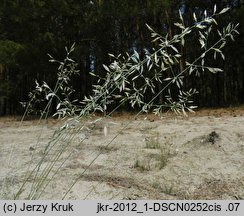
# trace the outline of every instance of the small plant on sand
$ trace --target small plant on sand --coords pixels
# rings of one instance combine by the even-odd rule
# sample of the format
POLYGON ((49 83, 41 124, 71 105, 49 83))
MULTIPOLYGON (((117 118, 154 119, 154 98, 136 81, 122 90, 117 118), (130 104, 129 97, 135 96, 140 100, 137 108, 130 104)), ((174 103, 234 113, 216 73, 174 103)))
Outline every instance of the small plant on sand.
POLYGON ((168 151, 163 149, 161 149, 161 152, 157 159, 158 161, 158 163, 159 169, 163 169, 167 164, 169 160, 170 155, 168 151))
POLYGON ((173 147, 173 143, 167 141, 166 143, 162 143, 160 146, 159 139, 159 134, 158 132, 155 136, 151 136, 147 139, 146 140, 146 144, 145 148, 148 149, 153 149, 157 150, 158 153, 156 153, 148 155, 154 162, 154 167, 160 169, 160 170, 164 168, 167 164, 170 158, 175 155, 175 151, 173 147))
POLYGON ((171 195, 173 194, 173 186, 172 185, 170 186, 166 186, 168 185, 164 186, 165 187, 161 188, 161 192, 166 194, 171 195))
POLYGON ((170 158, 175 155, 176 152, 175 152, 174 148, 173 143, 165 143, 165 144, 161 146, 159 155, 156 158, 156 159, 158 162, 158 164, 157 165, 159 169, 163 169, 167 164, 170 158))
POLYGON ((159 149, 160 147, 159 138, 159 134, 158 131, 156 135, 152 135, 148 137, 145 138, 145 142, 146 142, 145 148, 150 149, 159 149))
POLYGON ((169 185, 164 185, 156 181, 152 183, 152 187, 156 189, 158 192, 163 193, 169 195, 173 195, 173 187, 172 185, 168 186, 169 185))
POLYGON ((150 169, 150 160, 146 161, 145 160, 143 161, 137 159, 134 164, 133 167, 134 168, 140 171, 140 172, 149 171, 150 169))
MULTIPOLYGON (((36 89, 30 94, 31 98, 25 113, 35 108, 35 102, 45 104, 45 108, 41 110, 41 119, 46 118, 50 112, 51 103, 55 103, 56 109, 54 115, 66 119, 63 125, 56 130, 44 149, 43 157, 37 162, 34 168, 30 171, 15 197, 20 198, 23 191, 28 190, 27 199, 41 199, 53 179, 62 171, 62 167, 69 158, 74 150, 73 142, 81 132, 89 129, 93 122, 100 122, 110 115, 120 107, 126 104, 140 111, 134 116, 136 117, 142 113, 147 113, 151 111, 158 115, 167 108, 177 113, 182 113, 186 114, 187 111, 192 111, 195 107, 191 98, 197 93, 197 89, 185 89, 184 83, 189 76, 200 76, 202 72, 207 71, 211 73, 221 72, 223 70, 207 64, 206 58, 211 58, 215 59, 217 55, 224 59, 224 55, 222 51, 226 44, 229 38, 234 39, 235 34, 238 34, 237 25, 230 23, 221 30, 218 29, 216 17, 228 11, 228 8, 218 12, 214 6, 213 14, 209 15, 205 12, 203 17, 198 17, 193 13, 193 25, 187 26, 180 11, 179 22, 174 23, 179 32, 171 37, 167 34, 161 35, 148 26, 150 32, 152 37, 152 49, 145 49, 145 53, 138 53, 135 49, 132 54, 118 55, 109 54, 113 60, 111 64, 103 66, 106 73, 105 77, 101 77, 95 73, 90 74, 97 78, 97 84, 93 86, 93 93, 80 101, 71 97, 74 91, 70 84, 70 78, 73 74, 78 73, 77 64, 72 60, 71 55, 75 48, 74 44, 70 49, 66 49, 66 58, 62 61, 58 61, 50 56, 50 61, 58 64, 57 71, 57 80, 56 85, 52 87, 44 82, 41 84, 36 81, 36 89), (192 59, 184 60, 180 47, 185 47, 188 43, 192 43, 192 38, 195 38, 199 46, 199 53, 192 59), (95 112, 100 112, 104 114, 104 117, 100 117, 94 120, 88 117, 95 112), (209 42, 208 39, 213 35, 217 35, 215 42, 209 42), (112 103, 118 105, 112 110, 108 109, 112 103), (147 98, 147 91, 153 96, 147 98), (80 123, 85 116, 86 120, 80 123), (181 67, 182 62, 186 67, 181 67), (28 183, 32 178, 31 185, 28 183), (161 86, 159 90, 156 86, 161 86)), ((99 152, 90 163, 85 170, 75 177, 67 188, 62 197, 64 199, 84 174, 103 152, 99 152)), ((104 149, 109 147, 120 134, 125 131, 134 118, 122 126, 121 130, 110 139, 105 141, 104 149)), ((162 151, 159 158, 160 163, 159 167, 162 168, 167 164, 169 153, 162 151)), ((133 165, 142 171, 146 170, 150 170, 150 161, 145 164, 138 160, 133 165)), ((148 148, 158 148, 158 141, 147 144, 148 148)))

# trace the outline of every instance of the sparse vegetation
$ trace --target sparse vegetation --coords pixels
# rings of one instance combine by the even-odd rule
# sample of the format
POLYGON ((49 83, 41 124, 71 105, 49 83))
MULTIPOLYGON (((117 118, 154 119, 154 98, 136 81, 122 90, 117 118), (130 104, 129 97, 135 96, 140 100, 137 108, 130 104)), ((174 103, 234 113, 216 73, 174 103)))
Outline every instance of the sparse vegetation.
MULTIPOLYGON (((42 195, 42 199, 55 199, 60 197, 60 193, 64 193, 73 179, 86 169, 85 175, 79 179, 73 190, 67 195, 67 199, 113 199, 121 199, 127 197, 141 199, 228 199, 237 199, 234 197, 243 197, 243 179, 242 164, 237 162, 243 160, 243 137, 239 136, 243 129, 238 126, 244 122, 244 108, 235 111, 240 124, 236 124, 236 117, 226 114, 221 118, 216 118, 211 114, 215 112, 223 113, 223 109, 210 111, 202 110, 186 119, 171 120, 172 115, 163 115, 167 122, 167 126, 163 125, 161 120, 154 120, 155 127, 146 132, 153 135, 155 131, 166 131, 170 129, 170 133, 162 133, 161 146, 165 146, 171 149, 168 161, 164 168, 159 170, 159 162, 157 158, 161 153, 161 149, 146 149, 143 140, 144 132, 138 132, 137 123, 143 124, 145 128, 152 123, 144 120, 144 115, 130 125, 130 129, 116 139, 117 145, 113 144, 109 147, 117 147, 116 151, 105 152, 89 167, 90 161, 94 159, 95 155, 100 152, 99 147, 106 142, 109 138, 100 133, 93 134, 78 146, 79 140, 74 139, 70 148, 73 152, 47 187, 42 195), (200 140, 207 137, 214 129, 219 134, 221 139, 217 139, 214 145, 210 143, 201 144, 200 140), (132 167, 137 159, 147 168, 150 159, 149 170, 141 171, 132 167), (225 184, 224 190, 222 184, 213 184, 217 179, 225 184), (172 185, 172 194, 166 194, 162 191, 168 191, 172 185), (182 126, 187 125, 188 130, 181 130, 182 126), (158 189, 154 186, 154 182, 159 182, 158 189), (176 155, 175 151, 176 146, 179 150, 176 155), (141 133, 141 140, 137 139, 141 133), (224 148, 214 147, 220 145, 224 148), (212 126, 213 130, 208 130, 212 126)), ((42 121, 40 125, 36 125, 38 121, 23 121, 23 127, 17 127, 18 121, 10 121, 0 118, 0 128, 2 176, 8 176, 5 183, 1 180, 0 185, 5 187, 1 192, 1 197, 11 200, 16 191, 23 182, 27 169, 27 165, 33 166, 35 161, 39 161, 44 156, 42 152, 45 148, 48 140, 56 126, 54 120, 42 121), (29 149, 44 124, 45 126, 43 136, 35 151, 30 153, 29 149), (9 168, 7 164, 10 152, 9 135, 11 133, 11 142, 15 147, 12 152, 14 159, 9 168), (30 163, 30 156, 34 152, 34 163, 30 163), (17 143, 21 143, 21 149, 17 143), (13 166, 17 168, 13 170, 13 166)), ((117 123, 111 131, 110 136, 114 136, 127 119, 126 115, 113 120, 117 123)), ((35 176, 31 175, 26 184, 30 187, 35 180, 35 176)), ((21 192, 21 197, 28 197, 28 187, 21 192)), ((47 165, 52 155, 43 160, 44 165, 47 165)), ((60 157, 56 163, 61 165, 65 157, 60 157)), ((84 136, 79 134, 81 138, 84 136)))
POLYGON ((156 189, 158 192, 163 193, 169 195, 174 195, 173 187, 171 184, 170 186, 164 185, 165 184, 158 182, 160 181, 156 181, 152 183, 152 187, 156 189))
POLYGON ((161 193, 162 192, 166 194, 171 195, 173 194, 173 186, 172 185, 170 186, 165 186, 161 189, 161 193))
POLYGON ((112 151, 117 151, 115 150, 119 149, 113 146, 98 146, 98 150, 103 153, 108 153, 112 151))
POLYGON ((141 161, 143 160, 139 160, 137 159, 134 164, 133 167, 134 168, 140 171, 140 172, 149 171, 150 169, 150 160, 147 159, 147 161, 145 160, 141 161))
POLYGON ((155 135, 148 136, 148 139, 146 139, 146 144, 145 149, 151 150, 155 150, 155 152, 153 153, 147 153, 145 157, 141 157, 144 159, 138 160, 138 158, 135 162, 133 167, 139 170, 140 171, 146 171, 159 169, 160 170, 164 168, 167 164, 170 158, 175 155, 175 151, 172 146, 172 143, 167 142, 160 145, 159 140, 159 133, 155 133, 157 134, 155 135))
POLYGON ((169 160, 170 154, 169 150, 161 149, 160 155, 159 155, 157 159, 158 163, 159 169, 163 169, 167 164, 169 160))
POLYGON ((152 149, 160 149, 159 134, 160 133, 156 133, 156 135, 152 135, 148 137, 145 138, 145 142, 146 142, 145 148, 152 149))

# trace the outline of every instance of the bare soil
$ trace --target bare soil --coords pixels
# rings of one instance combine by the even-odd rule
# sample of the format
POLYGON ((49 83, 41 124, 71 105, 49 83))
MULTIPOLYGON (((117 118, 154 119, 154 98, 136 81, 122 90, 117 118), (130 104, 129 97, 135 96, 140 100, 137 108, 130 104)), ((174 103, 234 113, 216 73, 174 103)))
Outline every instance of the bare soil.
POLYGON ((110 118, 97 121, 98 116, 87 118, 75 123, 70 123, 68 129, 48 154, 45 153, 49 142, 53 137, 53 133, 66 122, 50 119, 40 122, 35 120, 20 122, 18 118, 8 117, 0 117, 0 199, 13 199, 23 183, 26 182, 17 199, 61 199, 75 181, 77 181, 67 194, 66 199, 244 199, 244 107, 224 109, 204 109, 185 117, 168 113, 158 117, 152 114, 136 116, 126 113, 118 113, 110 118), (51 171, 45 179, 48 184, 34 184, 40 180, 39 175, 52 160, 58 151, 64 146, 62 153, 56 160, 51 171), (41 188, 39 196, 29 196, 34 187, 37 191, 41 188), (42 163, 37 174, 32 171, 42 159, 42 163))

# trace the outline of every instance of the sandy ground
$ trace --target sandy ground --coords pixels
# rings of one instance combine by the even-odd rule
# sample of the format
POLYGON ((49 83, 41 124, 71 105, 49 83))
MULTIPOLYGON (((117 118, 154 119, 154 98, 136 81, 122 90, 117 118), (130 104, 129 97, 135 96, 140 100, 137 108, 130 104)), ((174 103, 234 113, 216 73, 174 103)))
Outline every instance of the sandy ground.
POLYGON ((65 199, 244 199, 244 107, 235 108, 208 110, 201 110, 187 117, 177 116, 170 114, 164 114, 160 118, 153 115, 141 115, 135 119, 133 115, 125 114, 118 114, 112 117, 96 121, 99 117, 93 117, 76 122, 68 122, 68 127, 58 130, 65 122, 59 122, 52 120, 38 122, 37 120, 25 121, 21 124, 16 118, 0 118, 0 199, 13 199, 17 193, 19 199, 60 199, 66 194, 65 199), (41 160, 41 166, 37 165, 41 160))

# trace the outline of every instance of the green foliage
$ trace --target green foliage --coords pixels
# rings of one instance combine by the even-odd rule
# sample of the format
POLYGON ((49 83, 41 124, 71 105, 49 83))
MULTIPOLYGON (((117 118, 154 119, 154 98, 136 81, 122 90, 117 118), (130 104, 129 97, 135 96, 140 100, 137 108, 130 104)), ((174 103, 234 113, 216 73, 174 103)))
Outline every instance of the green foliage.
POLYGON ((16 87, 17 81, 13 79, 16 77, 16 71, 19 65, 19 57, 24 49, 24 46, 18 43, 8 40, 0 40, 0 112, 5 112, 6 112, 7 107, 9 110, 13 110, 13 101, 17 99, 15 97, 17 86, 16 87), (2 103, 4 102, 10 105, 9 106, 5 106, 5 111, 4 111, 3 107, 7 104, 2 103))
POLYGON ((20 44, 9 40, 0 40, 0 64, 2 64, 6 66, 6 67, 17 66, 18 64, 16 58, 19 52, 24 49, 23 45, 20 44))

